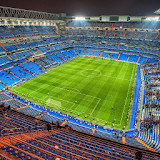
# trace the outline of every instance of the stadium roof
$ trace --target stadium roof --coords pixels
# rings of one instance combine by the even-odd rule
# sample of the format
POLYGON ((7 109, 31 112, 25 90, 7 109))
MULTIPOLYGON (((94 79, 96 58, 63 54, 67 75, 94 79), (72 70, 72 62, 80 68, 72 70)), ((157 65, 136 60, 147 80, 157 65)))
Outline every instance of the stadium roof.
POLYGON ((160 8, 153 13, 157 14, 160 14, 160 8))
POLYGON ((21 9, 17 8, 6 7, 0 6, 0 16, 3 17, 10 17, 25 18, 37 19, 50 20, 58 20, 60 19, 59 14, 48 13, 46 12, 42 12, 30 10, 21 9))

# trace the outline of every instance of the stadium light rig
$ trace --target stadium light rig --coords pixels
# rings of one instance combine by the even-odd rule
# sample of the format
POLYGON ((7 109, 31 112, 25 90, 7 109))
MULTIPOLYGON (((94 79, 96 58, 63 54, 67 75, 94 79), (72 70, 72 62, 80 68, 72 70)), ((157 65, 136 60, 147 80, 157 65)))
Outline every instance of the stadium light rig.
POLYGON ((160 19, 159 16, 155 16, 157 17, 147 17, 146 20, 153 21, 158 21, 160 19))
POLYGON ((85 20, 85 17, 75 17, 75 20, 85 20))

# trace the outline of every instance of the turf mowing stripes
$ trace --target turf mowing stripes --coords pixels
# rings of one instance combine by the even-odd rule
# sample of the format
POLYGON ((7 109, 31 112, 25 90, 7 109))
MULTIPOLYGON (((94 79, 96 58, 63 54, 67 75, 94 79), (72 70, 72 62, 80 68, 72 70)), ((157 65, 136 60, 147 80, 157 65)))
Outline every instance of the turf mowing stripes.
POLYGON ((132 87, 134 83, 134 72, 137 64, 123 62, 119 61, 98 59, 92 58, 82 57, 78 57, 45 73, 20 85, 15 87, 11 90, 21 96, 46 107, 77 117, 97 124, 104 125, 111 127, 114 125, 117 129, 121 129, 125 126, 127 118, 127 114, 129 107, 129 102, 131 98, 132 87))
POLYGON ((127 94, 125 102, 123 109, 122 116, 121 115, 120 126, 122 121, 125 108, 128 97, 131 84, 132 78, 134 74, 134 69, 135 71, 136 66, 134 66, 132 71, 132 75, 130 81, 127 94))
POLYGON ((90 114, 91 116, 99 103, 101 99, 100 98, 98 102, 90 114))

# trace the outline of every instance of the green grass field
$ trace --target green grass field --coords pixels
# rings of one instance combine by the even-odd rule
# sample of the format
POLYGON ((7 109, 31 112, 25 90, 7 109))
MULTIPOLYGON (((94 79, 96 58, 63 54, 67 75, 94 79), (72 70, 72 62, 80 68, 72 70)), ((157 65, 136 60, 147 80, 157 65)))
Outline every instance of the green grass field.
POLYGON ((11 91, 34 102, 55 110, 60 111, 91 122, 109 127, 113 127, 114 123, 114 128, 121 129, 126 125, 128 111, 131 99, 131 94, 133 91, 132 86, 134 89, 134 82, 136 75, 137 65, 135 64, 111 60, 96 59, 94 58, 79 57, 79 58, 73 60, 55 68, 50 69, 48 72, 41 75, 22 84, 11 89, 11 91))

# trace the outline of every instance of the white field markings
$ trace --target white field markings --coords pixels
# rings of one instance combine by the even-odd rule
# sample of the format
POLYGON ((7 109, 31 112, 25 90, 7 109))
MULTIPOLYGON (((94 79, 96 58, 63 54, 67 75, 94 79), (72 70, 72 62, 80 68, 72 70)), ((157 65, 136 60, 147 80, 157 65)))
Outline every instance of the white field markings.
POLYGON ((42 86, 30 93, 30 95, 36 92, 40 89, 47 85, 48 84, 45 84, 42 86))
MULTIPOLYGON (((54 86, 55 85, 47 85, 49 86, 53 86, 53 87, 62 89, 66 90, 70 92, 76 93, 90 97, 94 98, 92 99, 97 99, 98 101, 93 110, 91 113, 93 113, 93 112, 99 103, 101 99, 101 98, 96 97, 89 95, 81 93, 80 91, 78 92, 71 90, 66 89, 66 88, 54 86)), ((70 109, 72 109, 74 107, 72 106, 70 109)), ((71 103, 72 103, 72 102, 71 101, 71 103)))
MULTIPOLYGON (((118 79, 123 80, 130 81, 130 80, 116 77, 110 76, 104 74, 103 75, 101 71, 93 69, 86 69, 84 70, 79 70, 80 74, 83 76, 90 78, 101 77, 99 76, 109 77, 114 79, 118 79), (81 73, 89 70, 93 70, 100 73, 100 75, 96 75, 95 77, 91 77, 83 75, 83 73, 81 73)), ((73 70, 77 72, 77 69, 67 68, 67 70, 73 70)), ((92 74, 94 75, 94 73, 89 73, 92 74)))
POLYGON ((24 82, 23 83, 17 86, 16 86, 13 88, 12 89, 13 92, 21 93, 23 93, 18 91, 14 88, 17 87, 24 87, 24 86, 29 84, 25 82, 24 82))
MULTIPOLYGON (((92 69, 89 69, 88 70, 84 70, 80 71, 80 74, 83 76, 90 78, 101 77, 99 76, 109 77, 114 79, 118 79, 123 80, 130 81, 130 80, 116 77, 110 76, 104 74, 103 75, 101 71, 97 70, 93 70, 95 69, 92 70, 96 71, 97 73, 101 73, 98 75, 93 76, 95 77, 90 76, 92 77, 83 75, 83 71, 84 72, 92 69)), ((96 73, 91 73, 89 74, 94 75, 96 73)))
MULTIPOLYGON (((103 74, 102 73, 101 71, 94 69, 89 69, 81 70, 80 68, 80 70, 71 68, 63 68, 63 72, 65 69, 67 69, 67 72, 69 70, 73 70, 77 72, 78 71, 79 73, 80 72, 81 75, 89 78, 93 78, 102 76, 107 77, 111 77, 109 78, 124 80, 129 81, 131 80, 116 77, 111 76, 103 74), (82 71, 83 72, 87 71, 85 70, 93 70, 100 73, 100 75, 96 75, 93 77, 83 75, 82 71)), ((110 64, 106 63, 108 64, 104 63, 92 62, 94 61, 90 62, 92 63, 96 63, 102 65, 109 65, 118 66, 122 66, 120 65, 110 64)), ((36 78, 32 79, 34 81, 36 81, 37 76, 36 78)), ((56 68, 53 69, 55 70, 59 68, 60 67, 56 67, 56 68)), ((91 75, 95 73, 90 73, 91 75)))
MULTIPOLYGON (((52 96, 48 95, 50 96, 46 96, 44 99, 48 97, 53 97, 53 101, 55 99, 61 100, 59 101, 62 101, 72 104, 71 109, 75 104, 75 103, 65 100, 61 98, 59 98, 52 96)), ((62 105, 62 107, 63 107, 63 106, 62 105)))
POLYGON ((70 87, 63 87, 66 89, 72 89, 80 93, 80 91, 78 89, 70 87))
POLYGON ((131 83, 133 75, 134 75, 134 72, 136 65, 135 65, 132 70, 132 73, 129 85, 127 94, 125 102, 123 109, 122 116, 121 115, 120 126, 123 118, 123 116, 125 109, 125 108, 127 101, 129 93, 131 83))
MULTIPOLYGON (((75 90, 69 90, 65 88, 61 87, 59 87, 52 85, 45 84, 36 90, 30 93, 29 95, 31 95, 36 92, 40 89, 46 86, 51 86, 57 88, 63 89, 68 91, 71 92, 76 93, 90 97, 95 98, 93 99, 98 99, 98 101, 93 110, 95 110, 95 109, 99 103, 101 99, 101 98, 96 97, 89 95, 81 93, 78 89, 75 89, 71 87, 67 87, 67 88, 71 88, 75 90)), ((73 108, 75 104, 72 102, 65 100, 64 99, 55 97, 57 99, 61 100, 65 102, 71 103, 73 105, 69 108, 72 109, 73 108)), ((41 100, 45 99, 47 96, 45 98, 41 99, 40 99, 36 97, 34 98, 41 100)), ((54 99, 54 97, 49 95, 48 97, 53 97, 54 99)))
POLYGON ((78 93, 82 95, 83 95, 94 98, 100 99, 102 98, 95 97, 90 95, 84 94, 80 92, 80 93, 75 90, 76 91, 72 90, 69 90, 65 88, 56 86, 54 85, 50 85, 46 84, 46 85, 51 86, 57 88, 63 89, 68 91, 71 92, 78 93))
POLYGON ((46 97, 42 98, 41 99, 34 96, 33 98, 32 96, 33 101, 34 99, 38 100, 37 99, 39 100, 38 103, 42 102, 42 100, 43 100, 47 97, 49 96, 44 96, 46 97))
POLYGON ((121 78, 111 76, 105 75, 101 75, 105 77, 110 77, 111 78, 123 80, 127 81, 131 81, 130 80, 121 78))
MULTIPOLYGON (((75 103, 65 100, 61 98, 59 98, 52 96, 49 95, 48 97, 48 95, 43 98, 41 98, 41 99, 34 96, 34 97, 29 96, 29 98, 32 98, 34 100, 38 100, 38 103, 40 103, 47 98, 48 100, 49 97, 53 97, 53 99, 58 99, 58 100, 66 102, 71 104, 72 105, 71 108, 75 105, 75 103)), ((40 88, 42 88, 46 85, 44 85, 40 88)), ((20 92, 16 92, 20 94, 22 93, 20 92)), ((62 107, 63 107, 63 106, 62 105, 62 107)), ((59 107, 58 106, 58 108, 59 108, 59 107)))
POLYGON ((85 69, 85 70, 81 70, 80 73, 82 76, 91 78, 100 77, 102 75, 101 71, 92 69, 85 69), (92 72, 90 74, 90 75, 87 76, 85 75, 84 74, 85 71, 89 72, 88 71, 94 71, 92 74, 92 72), (96 75, 96 74, 97 73, 100 75, 96 75), (90 77, 91 74, 92 76, 90 77), (97 72, 95 73, 94 72, 97 72))
MULTIPOLYGON (((101 99, 101 98, 91 96, 91 95, 82 94, 79 90, 71 87, 67 87, 63 88, 52 85, 45 84, 45 85, 40 88, 42 88, 46 85, 56 87, 58 88, 67 90, 71 92, 79 93, 79 94, 87 96, 94 98, 97 98, 98 100, 98 101, 94 108, 90 114, 92 115, 94 111, 98 105, 101 99), (69 90, 67 88, 71 88, 75 90, 73 91, 74 90, 69 90)), ((114 77, 105 75, 101 75, 104 76, 114 78, 124 80, 130 81, 130 83, 131 85, 131 81, 132 77, 130 80, 121 78, 114 77)), ((124 106, 123 113, 122 114, 120 124, 116 124, 114 125, 118 126, 122 124, 121 123, 123 116, 125 108, 125 104, 124 106)), ((73 70, 77 72, 77 70, 76 69, 68 68, 67 69, 73 70)), ((115 124, 114 123, 106 121, 104 122, 107 122, 109 124, 110 123, 111 124, 115 124)), ((133 75, 133 71, 135 67, 133 67, 132 71, 132 75, 131 78, 133 75)), ((70 108, 71 110, 73 108, 75 104, 70 108)), ((99 118, 96 118, 102 121, 105 121, 103 120, 99 118)), ((65 101, 67 101, 62 99, 62 98, 59 100, 65 101)), ((126 99, 127 99, 128 95, 128 91, 127 93, 127 95, 126 99)), ((126 100, 125 102, 126 105, 126 100)), ((130 88, 130 84, 129 86, 130 88)))
MULTIPOLYGON (((43 97, 45 98, 40 99, 34 96, 35 97, 29 96, 31 95, 37 91, 47 85, 45 83, 44 85, 34 91, 30 93, 28 98, 30 99, 31 97, 34 101, 35 98, 41 101, 42 103, 42 100, 46 98, 48 96, 43 97)), ((21 92, 15 91, 20 94, 20 95, 24 93, 21 92)))
MULTIPOLYGON (((34 92, 38 92, 37 91, 47 85, 45 84, 42 86, 30 93, 30 95, 34 93, 34 92)), ((14 90, 13 91, 24 94, 24 93, 14 90)), ((26 83, 24 83, 23 86, 25 85, 29 85, 26 83)))
MULTIPOLYGON (((37 100, 38 99, 39 100, 38 103, 42 102, 42 100, 43 100, 47 97, 46 95, 43 99, 42 97, 41 99, 34 96, 35 97, 31 97, 30 94, 28 98, 27 96, 27 99, 33 99, 31 101, 36 99, 37 100)), ((26 95, 24 93, 17 91, 15 92, 18 93, 18 94, 24 96, 22 95, 26 95)), ((24 98, 26 98, 25 96, 24 98)), ((41 88, 42 88, 42 87, 41 86, 41 88)), ((14 90, 13 89, 13 91, 14 91, 14 90)))
MULTIPOLYGON (((97 98, 98 100, 98 101, 94 108, 90 114, 93 114, 94 111, 98 105, 101 99, 101 98, 90 96, 92 95, 88 95, 80 93, 81 92, 77 89, 73 88, 73 89, 77 91, 65 89, 67 88, 71 88, 73 87, 69 87, 63 88, 51 85, 46 84, 36 90, 31 93, 32 95, 33 93, 34 92, 35 92, 41 88, 42 88, 47 85, 50 86, 56 87, 62 89, 68 90, 68 91, 78 93, 76 91, 79 93, 79 94, 87 96, 94 98, 97 98)), ((130 80, 121 78, 114 77, 105 75, 100 75, 103 76, 109 77, 113 78, 125 80, 130 81, 129 87, 130 87, 131 81, 133 75, 133 71, 135 67, 133 67, 131 79, 130 80)), ((121 125, 121 123, 123 116, 125 108, 126 102, 125 100, 125 103, 123 111, 121 118, 120 124, 115 124, 117 126, 121 125)), ((77 69, 67 68, 67 70, 73 70, 77 72, 77 69)), ((69 102, 69 100, 68 103, 73 103, 72 107, 70 109, 74 107, 75 104, 73 102, 69 102)), ((128 90, 126 99, 126 101, 128 96, 129 90, 128 88, 128 90)), ((67 101, 59 98, 60 100, 65 101, 67 102, 67 101)), ((36 81, 36 79, 31 79, 34 81, 36 81)), ((108 123, 112 124, 114 123, 109 122, 108 123)), ((97 118, 98 119, 104 121, 104 120, 97 118)), ((93 70, 96 71, 100 71, 98 70, 93 70)), ((111 64, 107 64, 105 65, 109 65, 111 64)), ((114 65, 117 66, 119 65, 114 65)), ((44 98, 45 99, 47 96, 44 98)), ((106 120, 105 122, 107 122, 106 120)))
MULTIPOLYGON (((34 98, 41 100, 43 100, 47 98, 47 97, 52 97, 63 101, 66 102, 71 103, 73 105, 71 106, 72 108, 75 104, 74 103, 60 98, 54 97, 49 95, 49 96, 48 95, 46 96, 42 99, 40 99, 36 97, 34 98)), ((36 90, 30 93, 30 95, 42 88, 46 86, 47 86, 47 87, 52 85, 45 84, 36 90)), ((79 90, 79 92, 80 92, 80 91, 79 90)))
MULTIPOLYGON (((61 98, 58 98, 50 95, 48 96, 49 95, 46 96, 42 99, 35 97, 36 96, 32 97, 30 95, 30 99, 31 98, 34 100, 39 100, 38 103, 40 103, 48 97, 52 97, 60 100, 61 101, 67 102, 73 105, 68 109, 72 109, 74 107, 75 103, 65 100, 61 98)), ((78 93, 82 95, 89 96, 93 98, 97 98, 98 100, 98 101, 94 108, 90 114, 90 115, 92 118, 91 113, 92 115, 94 111, 98 105, 101 100, 101 98, 95 97, 88 95, 80 93, 81 92, 77 89, 73 89, 78 91, 79 92, 72 91, 74 90, 69 90, 65 88, 61 88, 64 89, 65 89, 72 92, 78 93)), ((107 122, 109 124, 114 124, 114 123, 106 121, 102 119, 98 118, 96 118, 96 119, 106 123, 107 122)), ((42 88, 47 85, 48 86, 52 86, 50 85, 46 84, 44 85, 38 89, 42 88)), ((74 112, 81 114, 80 112, 76 111, 74 112)), ((115 126, 119 126, 119 124, 115 124, 115 126)), ((21 92, 17 92, 20 93, 21 95, 21 92)), ((36 92, 38 90, 37 88, 36 92)), ((67 88, 69 88, 68 86, 67 88)), ((71 86, 70 88, 72 88, 71 86)), ((64 107, 63 105, 62 107, 64 107)), ((56 110, 55 108, 54 110, 56 110)))
POLYGON ((101 100, 100 98, 98 102, 90 114, 91 116, 98 105, 101 100))

